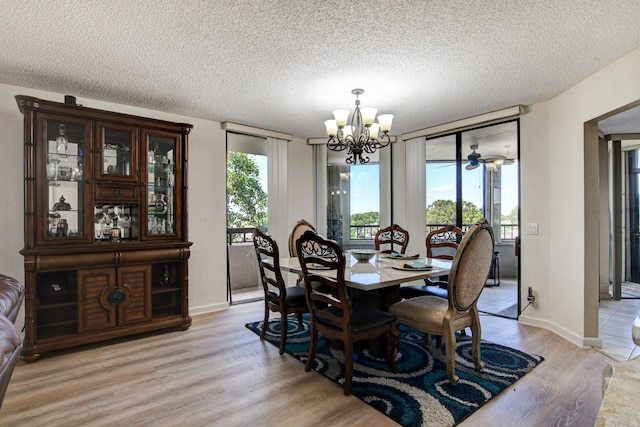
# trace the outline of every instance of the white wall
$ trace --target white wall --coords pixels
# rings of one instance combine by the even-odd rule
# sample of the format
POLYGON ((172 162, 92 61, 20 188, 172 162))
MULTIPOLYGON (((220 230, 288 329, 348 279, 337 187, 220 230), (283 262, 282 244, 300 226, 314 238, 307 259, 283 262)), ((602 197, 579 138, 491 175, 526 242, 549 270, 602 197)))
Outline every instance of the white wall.
MULTIPOLYGON (((303 140, 298 138, 294 138, 288 144, 288 155, 287 164, 289 180, 288 181, 289 200, 288 215, 288 229, 290 230, 299 219, 304 219, 316 226, 315 211, 315 189, 313 148, 303 140)), ((288 242, 279 243, 278 241, 281 253, 284 247, 288 254, 288 242)))
POLYGON ((538 236, 522 235, 522 288, 532 286, 536 292, 538 301, 536 306, 529 307, 521 318, 522 322, 546 327, 579 345, 589 345, 597 342, 592 326, 597 315, 597 305, 592 302, 598 293, 598 277, 585 277, 585 263, 598 263, 597 254, 585 260, 585 233, 598 233, 598 229, 585 231, 585 214, 584 123, 597 118, 640 99, 640 48, 636 50, 549 101, 531 106, 521 120, 522 223, 538 222, 540 232, 538 236))

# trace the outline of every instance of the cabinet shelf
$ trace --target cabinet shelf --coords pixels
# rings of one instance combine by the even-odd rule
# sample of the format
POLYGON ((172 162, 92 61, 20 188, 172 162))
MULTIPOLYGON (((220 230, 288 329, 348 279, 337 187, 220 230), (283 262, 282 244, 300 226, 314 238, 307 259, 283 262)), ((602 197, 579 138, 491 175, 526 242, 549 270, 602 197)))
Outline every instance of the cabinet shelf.
POLYGON ((50 303, 42 302, 38 304, 37 305, 37 309, 40 310, 63 309, 61 308, 75 308, 77 302, 73 301, 71 302, 50 303))
POLYGON ((163 288, 153 287, 152 290, 152 294, 158 294, 169 293, 178 292, 182 290, 178 287, 171 287, 163 288))
POLYGON ((179 315, 180 314, 176 312, 175 307, 168 305, 166 306, 161 307, 157 308, 154 308, 153 314, 153 318, 155 322, 156 321, 172 317, 179 315))
POLYGON ((49 329, 67 325, 73 325, 77 324, 77 321, 73 320, 69 320, 67 321, 63 321, 55 322, 44 324, 39 324, 39 329, 49 329))

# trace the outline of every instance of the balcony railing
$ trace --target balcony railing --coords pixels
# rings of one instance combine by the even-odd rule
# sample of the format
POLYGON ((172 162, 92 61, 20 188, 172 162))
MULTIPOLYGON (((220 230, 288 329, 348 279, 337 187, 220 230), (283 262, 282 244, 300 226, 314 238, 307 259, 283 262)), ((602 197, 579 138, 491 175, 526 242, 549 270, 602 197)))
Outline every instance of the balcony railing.
MULTIPOLYGON (((379 225, 350 225, 350 240, 374 240, 376 234, 379 229, 379 225)), ((500 229, 500 240, 514 240, 518 235, 518 224, 501 224, 500 229)), ((433 230, 438 229, 446 225, 447 224, 426 224, 425 235, 433 230)), ((464 231, 469 229, 473 224, 466 224, 461 227, 464 231)))
POLYGON ((379 229, 379 225, 350 225, 350 240, 374 240, 376 234, 379 229))
POLYGON ((227 244, 232 245, 232 244, 252 242, 253 236, 254 227, 246 227, 242 228, 227 228, 227 244))
MULTIPOLYGON (((379 225, 352 225, 350 228, 350 240, 359 240, 363 241, 370 240, 374 240, 376 232, 380 229, 379 225)), ((252 241, 254 227, 247 227, 243 228, 227 228, 227 244, 248 243, 252 241)), ((518 224, 501 224, 500 229, 500 240, 514 240, 518 235, 518 224)), ((431 231, 445 226, 445 224, 426 224, 425 236, 431 231)), ((461 227, 465 231, 471 227, 471 224, 466 224, 461 227)))

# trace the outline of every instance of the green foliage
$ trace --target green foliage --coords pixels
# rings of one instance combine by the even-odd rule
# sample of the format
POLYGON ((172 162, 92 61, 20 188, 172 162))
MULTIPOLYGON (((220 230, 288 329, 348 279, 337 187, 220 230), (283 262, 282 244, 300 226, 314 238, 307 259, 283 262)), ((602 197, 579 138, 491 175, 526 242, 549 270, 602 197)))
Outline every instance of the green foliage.
MULTIPOLYGON (((456 224, 456 201, 440 199, 435 201, 427 207, 426 214, 426 224, 456 224)), ((484 216, 482 212, 474 203, 467 201, 463 201, 462 212, 462 220, 463 224, 472 224, 484 216)))
POLYGON ((518 206, 517 206, 512 209, 512 211, 507 215, 502 215, 501 220, 502 224, 517 224, 518 222, 518 206))
POLYGON ((350 215, 350 225, 353 226, 377 226, 373 228, 366 227, 357 229, 350 226, 350 237, 353 240, 372 240, 378 230, 379 222, 379 212, 372 212, 358 213, 350 215))
POLYGON ((355 225, 379 225, 379 216, 380 218, 379 212, 368 212, 364 213, 355 213, 350 216, 350 225, 354 226, 355 225))
POLYGON ((267 223, 267 195, 261 187, 259 177, 259 166, 247 153, 227 152, 227 228, 252 227, 265 227, 267 223))

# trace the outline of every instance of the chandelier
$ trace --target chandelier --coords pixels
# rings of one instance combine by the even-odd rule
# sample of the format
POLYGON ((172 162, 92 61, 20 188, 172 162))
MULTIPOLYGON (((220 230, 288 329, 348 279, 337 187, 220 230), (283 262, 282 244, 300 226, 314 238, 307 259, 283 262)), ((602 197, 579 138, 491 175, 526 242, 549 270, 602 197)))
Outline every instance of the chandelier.
POLYGON ((355 103, 356 107, 347 126, 349 115, 349 110, 334 110, 334 120, 328 120, 324 122, 329 138, 327 144, 328 149, 335 151, 347 150, 346 164, 366 164, 371 160, 367 154, 372 154, 378 149, 386 147, 390 142, 389 132, 391 128, 393 114, 384 114, 377 117, 379 123, 375 123, 377 111, 375 108, 360 108, 359 94, 365 93, 363 89, 352 89, 352 94, 356 95, 355 103))

